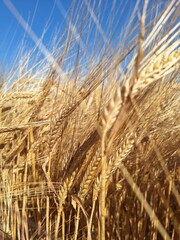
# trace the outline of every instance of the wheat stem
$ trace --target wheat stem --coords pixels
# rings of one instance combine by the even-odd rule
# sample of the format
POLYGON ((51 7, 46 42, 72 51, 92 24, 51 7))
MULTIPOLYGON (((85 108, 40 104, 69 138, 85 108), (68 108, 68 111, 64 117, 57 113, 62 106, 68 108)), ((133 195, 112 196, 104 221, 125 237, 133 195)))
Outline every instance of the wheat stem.
POLYGON ((144 208, 148 214, 154 225, 158 230, 163 238, 170 240, 171 239, 167 232, 159 220, 154 211, 146 200, 141 191, 140 190, 140 189, 134 181, 131 175, 128 171, 124 164, 122 163, 121 162, 120 168, 124 175, 124 176, 134 192, 144 208))

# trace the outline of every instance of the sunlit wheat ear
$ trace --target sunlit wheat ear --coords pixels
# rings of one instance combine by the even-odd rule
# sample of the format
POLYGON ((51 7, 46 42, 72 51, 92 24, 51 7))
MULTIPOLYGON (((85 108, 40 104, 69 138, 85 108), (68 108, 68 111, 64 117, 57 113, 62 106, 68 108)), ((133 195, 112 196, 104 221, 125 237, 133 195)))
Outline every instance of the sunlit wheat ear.
POLYGON ((76 173, 74 171, 73 173, 70 177, 65 180, 63 184, 60 188, 59 192, 58 193, 59 200, 61 205, 63 205, 65 202, 65 200, 67 196, 69 190, 70 190, 73 183, 74 179, 76 173))
POLYGON ((2 95, 0 99, 0 106, 3 107, 3 105, 7 103, 7 102, 10 103, 8 102, 13 101, 17 99, 32 99, 35 95, 35 93, 33 92, 13 92, 11 93, 7 93, 2 95))
POLYGON ((102 136, 102 135, 107 133, 107 132, 112 126, 115 121, 122 103, 121 90, 121 88, 118 88, 115 93, 113 98, 111 99, 109 103, 105 108, 103 112, 100 124, 98 130, 99 135, 102 136))
MULTIPOLYGON (((111 156, 109 160, 109 162, 107 166, 106 177, 106 181, 111 177, 118 168, 120 168, 120 166, 124 159, 130 154, 134 147, 134 144, 135 140, 133 136, 129 134, 123 139, 122 138, 122 143, 117 151, 116 150, 115 156, 111 156)), ((98 179, 97 177, 94 185, 93 199, 96 200, 100 191, 101 183, 101 175, 98 179)))
POLYGON ((80 184, 80 191, 78 195, 82 201, 83 201, 89 190, 94 180, 97 176, 99 172, 100 163, 101 161, 101 157, 99 152, 98 150, 96 154, 93 158, 91 162, 87 168, 86 172, 80 184))
POLYGON ((133 149, 134 147, 134 143, 135 141, 133 136, 131 135, 129 135, 125 137, 126 138, 122 140, 122 143, 120 147, 117 151, 115 157, 115 159, 111 161, 109 165, 108 164, 107 177, 108 179, 110 176, 111 175, 118 169, 121 163, 129 154, 133 149))
POLYGON ((58 234, 60 226, 60 222, 61 214, 63 215, 63 206, 65 203, 68 193, 71 188, 72 184, 74 180, 75 174, 75 172, 73 172, 73 173, 70 177, 66 179, 60 188, 59 193, 58 191, 58 195, 59 203, 56 202, 57 206, 57 210, 58 212, 55 225, 55 232, 54 239, 57 240, 58 238, 58 234))
POLYGON ((93 201, 96 201, 98 197, 100 190, 100 183, 101 181, 99 177, 97 177, 94 183, 93 188, 93 201))
POLYGON ((179 67, 180 59, 180 51, 178 50, 177 50, 168 55, 162 56, 161 58, 157 58, 155 62, 150 64, 146 67, 140 72, 138 81, 135 84, 133 88, 132 95, 132 96, 136 96, 140 91, 153 82, 161 78, 161 77, 165 77, 168 74, 172 72, 177 68, 179 67))

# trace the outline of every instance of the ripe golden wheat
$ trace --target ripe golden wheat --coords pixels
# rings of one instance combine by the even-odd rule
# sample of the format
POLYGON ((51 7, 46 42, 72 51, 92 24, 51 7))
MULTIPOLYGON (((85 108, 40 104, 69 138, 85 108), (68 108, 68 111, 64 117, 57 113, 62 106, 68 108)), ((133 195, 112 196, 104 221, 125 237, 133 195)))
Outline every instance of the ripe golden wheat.
MULTIPOLYGON (((99 239, 170 239, 175 240, 180 237, 180 184, 179 180, 180 172, 180 115, 178 110, 180 106, 179 70, 180 57, 179 44, 179 24, 178 19, 180 7, 179 1, 172 0, 152 9, 148 9, 146 0, 139 22, 135 21, 134 14, 125 29, 118 35, 120 40, 114 50, 103 34, 104 50, 100 51, 97 59, 94 51, 89 57, 89 63, 85 63, 86 51, 76 50, 76 61, 74 65, 72 53, 76 36, 70 31, 71 21, 67 28, 69 32, 66 41, 62 43, 63 52, 58 52, 59 41, 56 49, 52 54, 56 62, 55 66, 40 61, 38 66, 44 66, 43 70, 38 69, 42 75, 43 80, 38 82, 39 73, 34 73, 30 76, 25 73, 15 79, 12 85, 8 85, 10 76, 1 84, 0 95, 0 239, 26 240, 33 239, 86 239, 90 240, 99 239), (151 20, 151 14, 157 12, 151 20), (62 72, 64 67, 69 72, 62 72)), ((98 23, 89 4, 81 3, 78 10, 74 4, 74 13, 78 12, 77 21, 82 17, 85 25, 84 16, 88 15, 86 24, 94 24, 88 22, 90 17, 94 16, 95 26, 99 32, 98 23)), ((86 29, 81 29, 81 35, 87 34, 86 29)), ((98 39, 93 39, 99 48, 98 39)), ((79 42, 79 49, 83 43, 79 42)))

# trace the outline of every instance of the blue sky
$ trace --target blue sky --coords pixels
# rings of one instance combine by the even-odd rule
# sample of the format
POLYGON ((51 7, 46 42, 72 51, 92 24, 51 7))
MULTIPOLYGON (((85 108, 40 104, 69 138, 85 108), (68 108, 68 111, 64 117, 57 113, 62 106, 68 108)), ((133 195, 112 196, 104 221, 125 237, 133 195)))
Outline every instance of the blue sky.
MULTIPOLYGON (((12 64, 16 56, 19 47, 21 47, 22 42, 29 48, 33 47, 34 43, 22 27, 19 21, 9 9, 5 3, 11 2, 18 12, 29 25, 38 38, 42 36, 44 29, 47 29, 42 41, 48 50, 53 38, 56 34, 56 29, 62 29, 62 32, 66 30, 65 25, 68 18, 64 15, 70 10, 72 0, 0 0, 0 17, 1 15, 0 24, 0 66, 6 67, 12 64)), ((89 44, 89 49, 93 50, 94 47, 93 42, 98 31, 99 38, 103 38, 101 33, 106 33, 106 38, 114 41, 114 43, 120 40, 119 34, 125 28, 137 1, 135 0, 101 0, 103 1, 95 0, 84 0, 84 7, 88 2, 93 10, 98 9, 98 12, 94 11, 95 18, 98 19, 100 26, 98 30, 97 24, 91 25, 91 32, 86 37, 82 38, 86 45, 89 44), (113 21, 110 28, 108 28, 108 24, 111 20, 113 21), (95 26, 96 31, 92 30, 95 26), (98 7, 99 1, 101 3, 98 7), (111 12, 112 8, 114 12, 111 12), (109 37, 112 36, 112 39, 109 37)), ((79 21, 74 25, 79 29, 83 20, 79 17, 79 21)), ((75 0, 75 5, 74 9, 78 9, 78 5, 83 1, 81 0, 75 0)), ((81 13, 74 11, 74 19, 76 19, 81 13)), ((88 33, 88 20, 83 30, 88 33)), ((91 22, 94 22, 91 15, 91 22)), ((61 35, 61 31, 57 34, 61 35)), ((97 42, 98 37, 96 37, 97 42)))
MULTIPOLYGON (((57 7, 54 0, 11 0, 11 2, 15 7, 24 19, 31 27, 38 37, 42 37, 41 36, 48 22, 48 27, 43 41, 45 44, 49 42, 52 37, 53 31, 55 30, 55 26, 60 25, 65 21, 61 13, 57 7)), ((0 61, 2 65, 9 63, 9 61, 13 60, 14 56, 17 52, 17 50, 23 39, 31 48, 34 45, 31 39, 26 33, 22 27, 19 22, 10 11, 4 3, 7 1, 0 0, 0 14, 1 18, 0 23, 0 61)), ((72 0, 67 0, 62 2, 63 6, 67 12, 69 8, 72 0)))
MULTIPOLYGON (((55 29, 62 29, 62 32, 66 21, 64 14, 69 11, 72 1, 73 0, 0 0, 0 17, 1 15, 0 24, 0 63, 5 66, 9 64, 14 58, 21 44, 22 40, 28 47, 32 47, 34 43, 28 35, 24 30, 19 22, 15 17, 13 13, 9 10, 5 3, 9 2, 13 4, 16 9, 23 18, 30 26, 34 33, 40 38, 42 34, 48 23, 48 28, 46 29, 46 33, 43 38, 43 44, 48 47, 53 37, 55 29), (63 7, 63 12, 61 8, 61 7, 63 7)), ((126 0, 117 1, 111 0, 107 0, 102 2, 101 7, 104 17, 101 21, 101 27, 104 33, 106 32, 106 28, 109 20, 108 16, 110 16, 109 12, 113 5, 115 5, 114 10, 122 10, 123 6, 125 7, 126 13, 121 20, 121 23, 119 27, 123 26, 125 20, 128 16, 128 11, 130 12, 133 8, 137 0, 129 0, 128 5, 126 0)), ((93 10, 99 2, 98 0, 90 0, 89 2, 93 10), (93 8, 94 2, 95 4, 93 8)), ((82 1, 76 0, 75 4, 78 8, 78 4, 82 1)), ((87 0, 83 1, 87 3, 87 0)))

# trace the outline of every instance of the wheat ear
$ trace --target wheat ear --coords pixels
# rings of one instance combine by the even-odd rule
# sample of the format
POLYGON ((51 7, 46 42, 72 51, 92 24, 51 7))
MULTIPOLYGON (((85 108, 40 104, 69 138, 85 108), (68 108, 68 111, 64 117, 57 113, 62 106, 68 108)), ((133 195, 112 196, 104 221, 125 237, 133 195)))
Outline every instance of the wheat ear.
POLYGON ((169 55, 165 55, 158 59, 153 63, 150 64, 140 72, 138 81, 135 84, 133 88, 132 95, 134 97, 143 89, 150 84, 155 81, 165 76, 173 71, 178 67, 180 59, 180 51, 178 50, 176 50, 169 55))
POLYGON ((104 110, 101 119, 100 124, 98 130, 98 134, 99 132, 100 137, 103 137, 101 136, 107 133, 107 132, 112 126, 115 121, 122 103, 121 93, 121 89, 119 88, 118 88, 115 93, 113 98, 112 98, 107 106, 104 110))
POLYGON ((107 179, 119 168, 121 163, 129 154, 133 149, 135 140, 134 141, 134 137, 128 135, 121 141, 122 143, 117 151, 115 155, 115 159, 113 159, 113 157, 108 166, 107 173, 107 179))
POLYGON ((118 88, 115 93, 113 98, 112 98, 107 106, 104 110, 102 116, 100 124, 98 131, 101 138, 101 164, 102 168, 101 175, 101 197, 100 206, 101 226, 101 230, 100 235, 101 233, 101 239, 105 239, 105 226, 106 210, 106 206, 105 202, 106 198, 106 164, 107 166, 106 159, 106 151, 105 144, 106 136, 108 131, 112 126, 116 119, 120 109, 121 105, 122 105, 121 88, 118 88))
POLYGON ((97 176, 99 172, 99 169, 101 161, 101 157, 98 149, 96 153, 96 154, 93 158, 91 162, 88 167, 83 179, 81 182, 80 186, 80 190, 78 196, 80 197, 81 201, 84 201, 84 199, 88 192, 90 188, 90 187, 94 180, 97 176))
POLYGON ((65 201, 67 197, 67 195, 70 190, 74 180, 75 176, 75 172, 73 172, 73 173, 70 177, 66 179, 60 188, 60 190, 59 190, 57 195, 58 195, 59 204, 58 202, 57 205, 57 209, 58 213, 55 227, 55 236, 54 234, 55 238, 53 239, 57 240, 58 238, 59 225, 60 223, 61 214, 63 210, 63 206, 65 203, 65 201))

